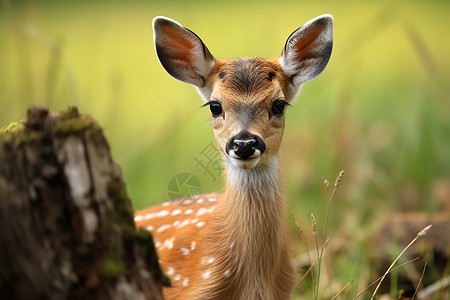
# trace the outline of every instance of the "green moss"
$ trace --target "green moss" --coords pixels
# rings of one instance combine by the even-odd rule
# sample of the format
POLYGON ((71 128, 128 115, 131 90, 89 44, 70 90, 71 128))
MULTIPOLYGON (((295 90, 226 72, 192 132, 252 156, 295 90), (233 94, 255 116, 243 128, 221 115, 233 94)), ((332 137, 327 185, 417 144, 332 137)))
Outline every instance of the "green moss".
POLYGON ((2 135, 6 133, 11 133, 16 132, 20 130, 23 130, 24 126, 23 122, 13 122, 8 125, 9 126, 5 126, 1 128, 0 129, 0 135, 2 135))
POLYGON ((61 118, 55 126, 55 132, 57 136, 62 137, 66 137, 70 135, 81 135, 86 129, 95 124, 92 118, 88 116, 84 115, 80 115, 70 114, 65 115, 63 113, 61 118))
POLYGON ((14 143, 15 146, 19 147, 27 145, 30 145, 38 143, 42 140, 42 134, 40 133, 26 128, 23 122, 14 122, 7 126, 0 129, 0 139, 4 145, 14 143))
POLYGON ((127 194, 125 186, 122 182, 118 181, 112 181, 108 184, 107 193, 108 191, 108 196, 113 202, 115 213, 117 213, 121 219, 125 222, 134 226, 134 212, 132 206, 131 201, 127 194))
POLYGON ((141 229, 136 230, 135 235, 136 240, 137 240, 140 245, 147 249, 146 254, 146 258, 147 262, 157 262, 158 260, 157 254, 154 245, 153 237, 151 233, 151 232, 141 228, 141 229))
POLYGON ((25 129, 22 133, 18 135, 15 141, 15 144, 19 147, 27 145, 31 145, 39 143, 42 139, 42 135, 41 133, 25 129))
POLYGON ((107 144, 107 143, 103 135, 102 130, 98 123, 89 115, 80 115, 78 111, 77 107, 69 107, 67 111, 63 111, 58 114, 58 119, 56 124, 54 130, 57 136, 62 138, 67 137, 70 135, 82 136, 89 139, 91 141, 96 145, 103 145, 107 144))
POLYGON ((80 116, 78 109, 76 106, 71 106, 65 111, 63 111, 59 113, 59 117, 63 120, 67 120, 79 118, 80 116))
POLYGON ((23 123, 24 122, 13 122, 7 126, 3 127, 0 128, 0 139, 4 145, 8 144, 12 142, 13 136, 17 136, 19 133, 23 131, 25 127, 23 123))
POLYGON ((130 244, 138 243, 145 253, 145 259, 147 263, 152 270, 157 270, 164 286, 170 286, 170 279, 166 276, 165 276, 160 268, 152 234, 148 231, 144 229, 136 229, 134 221, 134 211, 131 204, 131 201, 127 194, 125 186, 122 182, 113 180, 108 185, 108 196, 113 202, 114 210, 112 216, 115 221, 119 221, 123 235, 124 243, 132 243, 130 244))
POLYGON ((116 280, 120 275, 124 274, 125 270, 126 270, 125 265, 125 264, 121 258, 115 253, 111 252, 107 254, 106 254, 101 263, 100 272, 101 276, 110 280, 116 280))

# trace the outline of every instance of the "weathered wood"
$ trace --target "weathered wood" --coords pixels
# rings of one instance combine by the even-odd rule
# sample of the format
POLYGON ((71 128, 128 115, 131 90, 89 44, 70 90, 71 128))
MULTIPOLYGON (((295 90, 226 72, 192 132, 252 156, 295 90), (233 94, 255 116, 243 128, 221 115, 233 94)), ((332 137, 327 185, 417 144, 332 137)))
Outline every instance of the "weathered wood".
POLYGON ((0 299, 162 299, 161 286, 164 278, 159 266, 151 234, 143 230, 136 230, 133 218, 133 210, 125 188, 120 169, 111 157, 108 144, 99 125, 91 117, 79 114, 74 106, 67 111, 51 115, 46 108, 38 106, 29 109, 27 119, 0 129, 0 299))

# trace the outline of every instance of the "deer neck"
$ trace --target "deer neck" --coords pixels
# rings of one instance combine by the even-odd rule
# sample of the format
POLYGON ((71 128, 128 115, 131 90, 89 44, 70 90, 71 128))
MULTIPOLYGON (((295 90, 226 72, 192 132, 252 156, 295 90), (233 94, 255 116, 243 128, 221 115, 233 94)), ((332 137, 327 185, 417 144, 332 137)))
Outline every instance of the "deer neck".
POLYGON ((227 165, 227 184, 225 193, 215 209, 216 217, 212 230, 208 235, 208 241, 210 253, 204 253, 215 258, 215 264, 210 270, 213 278, 210 284, 203 287, 207 292, 200 295, 206 295, 213 290, 217 299, 280 299, 273 292, 290 280, 286 279, 283 266, 287 261, 287 249, 284 223, 285 219, 285 202, 277 159, 273 159, 269 164, 249 169, 238 169, 227 165))
POLYGON ((250 169, 240 169, 227 165, 227 184, 225 192, 221 201, 216 209, 217 217, 218 232, 229 249, 224 249, 228 260, 238 262, 242 266, 232 266, 240 269, 245 264, 252 264, 252 266, 243 268, 249 270, 264 265, 268 268, 273 268, 280 253, 284 237, 285 203, 278 162, 275 157, 266 166, 260 166, 250 169))
POLYGON ((284 194, 278 161, 275 156, 266 164, 249 169, 242 169, 231 166, 227 166, 226 170, 227 178, 227 183, 223 199, 224 209, 227 216, 240 221, 240 216, 246 221, 258 222, 261 217, 265 223, 273 218, 277 220, 284 219, 280 217, 279 213, 284 214, 285 205, 284 204, 284 194), (232 215, 228 214, 233 211, 232 215))

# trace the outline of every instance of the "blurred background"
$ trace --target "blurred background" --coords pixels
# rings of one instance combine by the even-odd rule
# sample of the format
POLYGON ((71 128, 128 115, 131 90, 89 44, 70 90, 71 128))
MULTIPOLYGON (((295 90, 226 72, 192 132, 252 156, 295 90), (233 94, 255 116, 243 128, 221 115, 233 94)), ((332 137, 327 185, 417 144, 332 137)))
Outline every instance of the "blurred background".
MULTIPOLYGON (((138 209, 171 199, 169 183, 179 174, 187 173, 194 176, 203 193, 223 190, 223 183, 217 164, 205 165, 206 153, 214 144, 208 108, 200 108, 202 101, 192 86, 175 81, 161 67, 154 52, 151 24, 153 16, 162 15, 175 19, 199 35, 215 57, 223 59, 245 56, 271 58, 279 55, 289 34, 310 19, 325 12, 335 17, 335 43, 330 63, 322 75, 304 86, 301 95, 287 113, 286 130, 281 152, 289 206, 309 242, 313 243, 310 214, 314 214, 319 224, 324 224, 327 201, 323 177, 333 183, 340 170, 345 170, 345 176, 331 205, 328 224, 331 249, 321 290, 324 297, 332 296, 349 281, 353 281, 346 298, 368 285, 371 271, 371 236, 385 219, 390 219, 393 213, 441 214, 450 209, 450 1, 444 1, 295 1, 206 1, 202 0, 130 1, 101 1, 2 0, 0 7, 0 127, 24 118, 27 107, 38 102, 54 111, 64 110, 70 105, 77 105, 81 112, 92 115, 103 127, 114 157, 121 166, 134 207, 138 209)), ((306 250, 290 219, 299 261, 306 250)), ((296 293, 310 295, 310 281, 305 280, 296 293)))

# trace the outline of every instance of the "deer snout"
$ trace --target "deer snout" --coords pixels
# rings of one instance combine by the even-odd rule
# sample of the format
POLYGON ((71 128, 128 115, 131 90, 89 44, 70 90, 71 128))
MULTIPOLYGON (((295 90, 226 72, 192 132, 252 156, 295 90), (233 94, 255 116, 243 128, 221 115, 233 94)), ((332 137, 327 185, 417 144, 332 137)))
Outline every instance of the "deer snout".
POLYGON ((233 149, 236 155, 244 159, 248 158, 255 153, 255 146, 257 142, 256 139, 246 140, 236 140, 236 138, 233 142, 233 149))
POLYGON ((258 136, 253 134, 246 130, 244 130, 239 133, 233 137, 229 139, 226 145, 226 150, 227 154, 233 158, 240 159, 249 159, 261 156, 265 152, 266 148, 264 141, 258 136))

